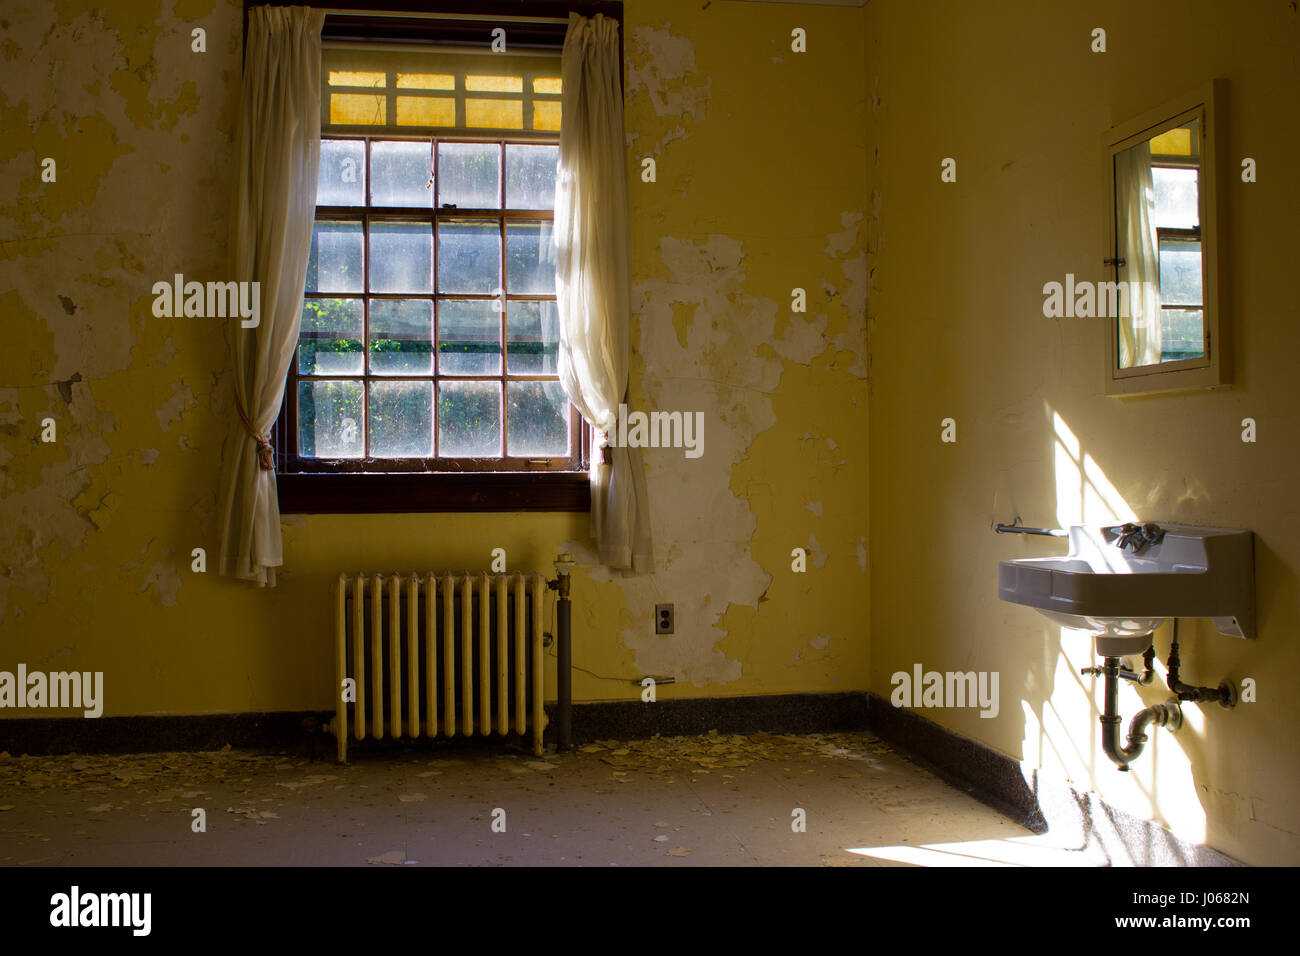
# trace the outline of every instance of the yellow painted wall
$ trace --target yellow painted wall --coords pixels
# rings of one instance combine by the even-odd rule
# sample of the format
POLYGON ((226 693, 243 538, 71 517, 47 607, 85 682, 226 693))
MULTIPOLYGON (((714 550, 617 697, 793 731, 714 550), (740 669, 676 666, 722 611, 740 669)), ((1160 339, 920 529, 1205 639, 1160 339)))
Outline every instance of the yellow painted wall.
MULTIPOLYGON (((262 591, 190 569, 190 549, 203 546, 216 566, 215 512, 223 436, 232 412, 228 352, 219 320, 154 318, 150 286, 179 272, 203 280, 223 278, 240 55, 239 4, 209 0, 115 3, 19 0, 0 14, 0 281, 0 573, 0 669, 104 671, 107 715, 329 709, 333 702, 328 593, 339 570, 487 569, 492 548, 505 547, 511 568, 548 571, 557 550, 576 551, 574 663, 601 675, 672 674, 680 683, 660 688, 660 697, 865 689, 867 681, 865 265, 865 83, 861 11, 631 0, 626 13, 627 121, 632 188, 634 309, 633 408, 705 412, 704 456, 686 461, 679 450, 647 450, 658 567, 650 578, 611 580, 587 552, 585 515, 304 516, 287 518, 281 586, 262 591), (653 636, 652 605, 676 603, 677 635, 653 636), (810 549, 807 574, 790 573, 793 547, 810 549), (807 29, 809 53, 791 53, 790 30, 807 29), (807 289, 808 313, 791 314, 792 288, 807 289), (191 29, 207 30, 207 53, 191 53, 191 29), (57 182, 40 182, 41 159, 57 160, 57 182), (46 416, 57 421, 57 443, 37 439, 46 416), (639 179, 644 156, 657 160, 657 182, 639 179)), ((579 700, 636 698, 641 688, 575 673, 574 693, 579 700)))
MULTIPOLYGON (((973 710, 929 710, 925 716, 1103 796, 1110 803, 1251 863, 1294 863, 1299 859, 1300 701, 1290 684, 1300 667, 1300 513, 1296 504, 1300 311, 1295 294, 1300 17, 1286 1, 1059 4, 872 1, 866 9, 871 164, 873 293, 869 325, 871 365, 872 690, 888 696, 893 672, 913 669, 1000 671, 999 717, 983 720, 973 710), (1103 395, 1104 320, 1043 318, 1043 284, 1066 275, 1102 280, 1100 133, 1214 77, 1227 78, 1225 181, 1231 215, 1224 262, 1231 285, 1225 304, 1237 353, 1233 388, 1121 400, 1103 395), (1062 634, 1033 611, 997 601, 997 562, 1014 557, 1062 553, 1061 543, 992 534, 991 525, 1019 514, 1027 524, 1052 526, 1122 517, 1126 508, 1145 520, 1246 528, 1256 532, 1260 631, 1252 643, 1223 637, 1201 620, 1181 627, 1184 681, 1255 678, 1259 700, 1232 711, 1187 705, 1188 727, 1175 738, 1162 729, 1129 774, 1120 774, 1101 752, 1096 716, 1102 689, 1078 670, 1092 662, 1088 638, 1062 634), (940 419, 957 420, 957 444, 940 443, 940 419), (1258 160, 1258 183, 1239 181, 1244 156, 1258 160), (1107 53, 1089 51, 1094 27, 1107 29, 1107 53), (957 182, 940 182, 942 158, 957 159, 957 182), (1258 422, 1258 443, 1240 441, 1245 416, 1258 422)), ((1124 716, 1169 695, 1161 685, 1121 694, 1124 716)), ((1162 659, 1169 649, 1167 628, 1155 641, 1162 659)))

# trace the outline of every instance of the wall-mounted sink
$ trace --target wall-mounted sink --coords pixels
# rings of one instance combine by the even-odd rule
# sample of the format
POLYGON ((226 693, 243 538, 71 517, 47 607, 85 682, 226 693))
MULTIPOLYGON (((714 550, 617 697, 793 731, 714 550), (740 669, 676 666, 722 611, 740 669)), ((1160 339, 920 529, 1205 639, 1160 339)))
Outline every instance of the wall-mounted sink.
POLYGON ((1110 657, 1142 652, 1150 643, 1150 634, 1169 618, 1209 617, 1225 635, 1247 638, 1255 636, 1253 533, 1244 530, 1149 524, 1072 526, 1068 531, 1069 553, 1062 557, 1019 559, 999 563, 999 598, 1036 609, 1061 626, 1085 630, 1097 637, 1097 653, 1110 657))

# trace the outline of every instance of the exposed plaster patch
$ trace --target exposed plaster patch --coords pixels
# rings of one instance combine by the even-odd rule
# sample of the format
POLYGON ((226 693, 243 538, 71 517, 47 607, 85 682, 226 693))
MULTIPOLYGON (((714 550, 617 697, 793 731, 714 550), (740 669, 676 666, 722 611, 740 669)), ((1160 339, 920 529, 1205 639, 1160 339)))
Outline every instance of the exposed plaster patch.
POLYGON ((818 650, 824 650, 829 646, 830 640, 830 635, 826 634, 821 634, 813 637, 809 642, 810 646, 818 650))
POLYGON ((868 553, 866 545, 866 537, 860 537, 856 548, 858 565, 861 571, 865 573, 867 569, 868 553))
POLYGON ((155 448, 148 448, 140 452, 140 460, 146 466, 151 466, 157 461, 160 455, 160 451, 155 448))
POLYGON ((657 116, 689 117, 694 123, 704 119, 711 86, 711 77, 700 82, 694 71, 696 67, 694 45, 687 37, 672 35, 670 23, 662 29, 646 26, 637 28, 632 35, 633 49, 640 62, 628 64, 626 90, 631 95, 644 88, 657 116), (697 82, 689 84, 686 77, 694 77, 697 82))
POLYGON ((161 428, 165 432, 169 431, 170 425, 180 420, 188 407, 197 403, 194 392, 182 381, 172 383, 172 396, 154 412, 161 428))
POLYGON ((847 254, 862 243, 862 213, 842 212, 840 217, 843 230, 829 234, 824 250, 827 255, 840 261, 840 271, 848 283, 842 294, 842 302, 847 314, 847 328, 836 336, 833 343, 837 350, 849 352, 854 358, 846 370, 856 377, 865 378, 867 374, 866 315, 868 290, 867 254, 863 250, 852 256, 847 254))
MULTIPOLYGON (((640 27, 632 33, 629 53, 627 57, 625 94, 630 99, 642 91, 647 95, 656 116, 680 118, 693 126, 705 119, 711 90, 712 78, 702 79, 695 73, 695 47, 687 37, 671 35, 671 24, 666 24, 663 29, 640 27)), ((660 155, 668 143, 688 138, 686 126, 678 125, 661 136, 655 145, 642 149, 642 155, 660 155)), ((631 147, 640 134, 629 134, 627 145, 631 147)))
POLYGON ((823 503, 819 501, 815 502, 810 502, 806 505, 806 509, 818 517, 821 517, 823 512, 823 503))
POLYGON ((819 569, 823 568, 827 562, 829 555, 824 552, 817 539, 815 534, 809 534, 809 542, 806 551, 809 557, 813 559, 814 566, 819 569))
POLYGON ((163 560, 152 563, 138 592, 143 593, 152 586, 160 604, 167 607, 176 606, 181 582, 175 562, 171 560, 172 552, 170 548, 165 548, 163 554, 163 560))

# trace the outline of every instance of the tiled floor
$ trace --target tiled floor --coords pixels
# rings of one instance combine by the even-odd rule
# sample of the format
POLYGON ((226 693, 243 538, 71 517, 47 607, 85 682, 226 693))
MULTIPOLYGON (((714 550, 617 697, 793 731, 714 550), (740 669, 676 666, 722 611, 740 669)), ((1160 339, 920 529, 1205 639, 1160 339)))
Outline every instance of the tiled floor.
POLYGON ((579 865, 586 866, 795 865, 1002 865, 1092 863, 1091 855, 1058 848, 942 782, 868 734, 756 735, 667 738, 590 744, 575 752, 538 758, 519 751, 443 748, 394 754, 353 754, 351 763, 235 751, 117 756, 0 757, 0 865, 579 865), (196 808, 204 811, 207 832, 194 832, 196 808), (804 832, 795 832, 799 809, 807 823, 804 832))

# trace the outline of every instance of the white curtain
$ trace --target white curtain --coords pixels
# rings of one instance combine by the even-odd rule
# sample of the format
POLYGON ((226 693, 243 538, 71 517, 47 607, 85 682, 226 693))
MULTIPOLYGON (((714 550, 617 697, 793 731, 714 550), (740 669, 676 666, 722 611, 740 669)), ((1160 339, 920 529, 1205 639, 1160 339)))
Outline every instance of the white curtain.
POLYGON ((1161 357, 1161 311, 1160 304, 1158 238, 1153 219, 1154 190, 1149 143, 1144 142, 1120 152, 1114 156, 1119 254, 1127 262, 1118 269, 1118 280, 1129 284, 1128 315, 1120 314, 1120 368, 1159 364, 1161 357))
POLYGON ((601 15, 589 19, 571 12, 563 50, 562 67, 562 115, 554 224, 560 340, 559 376, 568 398, 596 431, 596 447, 591 466, 591 530, 604 565, 632 573, 647 573, 653 566, 649 513, 641 449, 611 446, 618 408, 627 391, 630 330, 629 252, 629 208, 617 22, 601 15))
POLYGON ((227 441, 222 479, 220 573, 266 585, 275 585, 275 569, 283 563, 281 530, 273 459, 268 435, 281 406, 288 366, 296 346, 314 216, 320 143, 320 35, 325 13, 302 7, 259 7, 250 9, 236 145, 235 193, 230 228, 234 280, 260 283, 260 323, 252 329, 233 323, 233 363, 236 406, 227 441))

